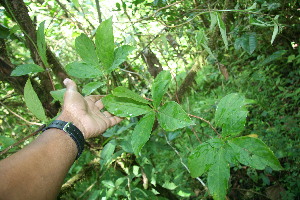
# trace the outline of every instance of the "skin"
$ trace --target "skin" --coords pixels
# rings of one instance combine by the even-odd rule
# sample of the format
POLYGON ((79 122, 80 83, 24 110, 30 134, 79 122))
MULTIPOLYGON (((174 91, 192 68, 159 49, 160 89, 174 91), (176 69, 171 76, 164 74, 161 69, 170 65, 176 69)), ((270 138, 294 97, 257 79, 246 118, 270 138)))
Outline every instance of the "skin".
MULTIPOLYGON (((45 199, 56 199, 61 186, 68 171, 76 158, 77 150, 76 144, 68 134, 61 130, 52 128, 45 131, 35 140, 23 149, 5 159, 0 162, 0 199, 11 200, 18 199, 26 200, 45 199)), ((101 100, 102 96, 99 95, 83 97, 77 90, 76 83, 69 79, 65 79, 64 83, 67 89, 65 95, 63 109, 61 115, 56 119, 71 122, 80 129, 86 139, 98 136, 110 127, 115 125, 121 121, 121 118, 114 116, 107 112, 99 112, 103 107, 101 100)))

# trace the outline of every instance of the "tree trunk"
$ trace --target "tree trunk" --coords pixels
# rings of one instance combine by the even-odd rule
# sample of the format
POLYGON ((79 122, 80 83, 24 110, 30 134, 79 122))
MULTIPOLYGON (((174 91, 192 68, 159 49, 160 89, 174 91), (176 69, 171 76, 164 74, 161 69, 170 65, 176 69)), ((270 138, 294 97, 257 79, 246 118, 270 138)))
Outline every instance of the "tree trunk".
MULTIPOLYGON (((42 61, 37 50, 37 43, 36 26, 31 19, 28 13, 28 9, 22 0, 0 0, 1 5, 5 7, 6 11, 11 15, 12 19, 17 22, 23 32, 25 36, 26 45, 29 49, 33 60, 37 65, 41 66, 45 69, 47 68, 42 61)), ((47 69, 46 71, 38 74, 38 76, 41 82, 35 89, 42 103, 45 108, 47 116, 54 117, 58 111, 58 107, 51 104, 53 98, 51 97, 50 93, 54 88, 51 78, 50 72, 47 69)), ((62 84, 64 79, 68 77, 68 76, 60 63, 51 50, 47 48, 46 52, 49 65, 60 83, 62 84)), ((6 67, 2 69, 9 69, 9 65, 11 71, 13 66, 6 61, 2 60, 1 65, 6 67)), ((3 75, 8 76, 2 79, 8 80, 10 75, 9 71, 3 75)), ((14 85, 18 91, 23 92, 19 84, 18 86, 14 85)), ((23 80, 20 82, 22 83, 21 87, 24 86, 23 80)), ((16 84, 10 81, 9 84, 16 84)), ((15 78, 11 80, 15 80, 15 78)))

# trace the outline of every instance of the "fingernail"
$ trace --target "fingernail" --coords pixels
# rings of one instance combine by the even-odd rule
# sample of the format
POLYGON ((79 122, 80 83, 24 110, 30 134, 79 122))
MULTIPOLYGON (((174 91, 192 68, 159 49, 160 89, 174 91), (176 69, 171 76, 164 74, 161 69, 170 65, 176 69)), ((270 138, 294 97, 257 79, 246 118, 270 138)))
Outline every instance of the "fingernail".
POLYGON ((67 77, 63 82, 65 85, 70 81, 69 77, 68 79, 67 77))

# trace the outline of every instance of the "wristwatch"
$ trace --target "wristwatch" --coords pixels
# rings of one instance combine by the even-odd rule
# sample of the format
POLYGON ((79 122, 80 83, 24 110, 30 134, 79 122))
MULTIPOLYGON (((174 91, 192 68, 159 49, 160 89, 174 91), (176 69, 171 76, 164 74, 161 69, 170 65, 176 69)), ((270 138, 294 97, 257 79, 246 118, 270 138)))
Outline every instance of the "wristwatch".
POLYGON ((78 149, 78 154, 77 152, 76 160, 79 158, 82 153, 84 149, 84 141, 85 143, 84 137, 81 131, 74 125, 70 122, 67 122, 59 120, 54 120, 46 127, 42 130, 44 131, 51 128, 54 128, 62 130, 67 133, 68 133, 70 137, 74 140, 78 149))

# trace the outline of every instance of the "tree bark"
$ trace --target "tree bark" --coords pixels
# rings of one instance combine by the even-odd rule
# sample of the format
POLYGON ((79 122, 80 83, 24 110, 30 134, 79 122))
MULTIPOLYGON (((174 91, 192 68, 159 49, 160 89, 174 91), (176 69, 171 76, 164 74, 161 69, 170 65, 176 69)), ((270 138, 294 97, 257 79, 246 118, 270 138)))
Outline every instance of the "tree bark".
POLYGON ((194 65, 191 70, 190 70, 180 86, 177 93, 177 98, 175 97, 173 98, 175 101, 178 100, 181 102, 183 98, 190 90, 195 80, 195 78, 199 69, 201 68, 203 60, 203 58, 201 56, 197 59, 199 59, 194 65))
MULTIPOLYGON (((42 61, 37 50, 37 43, 36 26, 31 19, 28 13, 28 9, 22 0, 0 0, 1 5, 5 7, 6 11, 11 15, 13 21, 16 21, 25 35, 25 41, 26 45, 29 49, 33 60, 37 65, 41 66, 45 69, 47 68, 42 61)), ((54 117, 58 111, 58 107, 51 104, 53 97, 49 94, 54 88, 49 71, 47 69, 46 71, 38 74, 38 76, 41 82, 39 86, 35 88, 38 95, 42 103, 45 108, 47 116, 54 117)), ((49 65, 60 83, 62 84, 64 79, 68 77, 68 76, 60 63, 51 50, 47 48, 46 52, 49 65)), ((9 69, 7 59, 5 63, 2 59, 1 64, 2 66, 6 66, 5 69, 9 69)), ((9 76, 5 79, 8 80, 10 75, 8 72, 4 75, 9 76)), ((10 65, 10 70, 13 67, 15 66, 10 65)), ((21 93, 22 89, 18 88, 21 93)), ((23 80, 20 82, 23 83, 23 80)))

